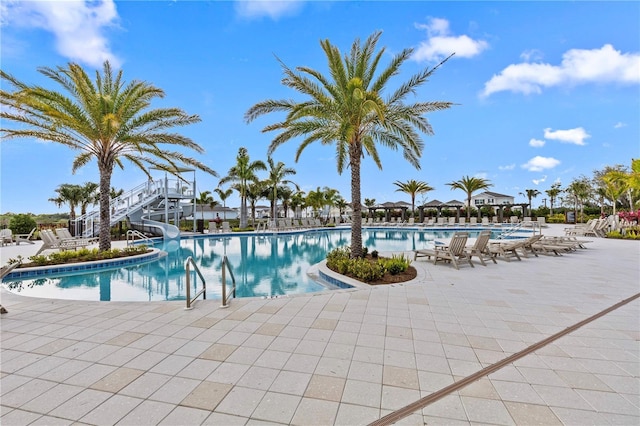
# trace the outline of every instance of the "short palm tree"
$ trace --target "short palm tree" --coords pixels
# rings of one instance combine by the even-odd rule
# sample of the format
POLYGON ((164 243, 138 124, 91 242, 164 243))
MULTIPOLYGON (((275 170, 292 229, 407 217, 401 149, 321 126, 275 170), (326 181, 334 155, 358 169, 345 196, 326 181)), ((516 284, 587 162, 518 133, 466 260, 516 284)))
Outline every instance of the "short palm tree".
POLYGON ((218 205, 218 202, 213 199, 211 191, 204 191, 199 193, 199 195, 196 199, 196 204, 203 206, 201 210, 201 215, 203 221, 204 219, 204 206, 207 205, 211 208, 212 208, 218 205))
POLYGON ((532 199, 536 197, 542 193, 539 190, 535 189, 526 189, 524 193, 519 193, 519 194, 527 197, 528 198, 529 210, 532 210, 532 199))
POLYGON ((309 191, 306 197, 305 202, 307 206, 312 208, 314 217, 318 216, 319 212, 325 204, 326 201, 324 195, 324 191, 322 191, 320 187, 317 187, 317 190, 313 190, 309 191))
POLYGON ((108 61, 103 64, 102 73, 96 71, 95 82, 80 65, 71 62, 67 67, 39 68, 38 71, 61 86, 64 92, 59 92, 39 86, 31 86, 0 70, 3 87, 0 91, 0 111, 2 139, 15 138, 37 139, 62 144, 78 152, 71 167, 73 172, 95 159, 99 169, 100 209, 99 245, 101 251, 110 249, 110 193, 112 172, 115 166, 122 168, 126 159, 150 177, 147 167, 151 166, 176 174, 180 163, 192 166, 216 176, 213 170, 201 162, 173 149, 175 147, 191 149, 201 154, 204 150, 189 138, 166 131, 173 127, 189 125, 201 121, 197 115, 189 115, 177 108, 150 109, 151 100, 164 97, 164 91, 144 81, 132 81, 127 84, 123 81, 122 72, 114 73, 108 61), (6 128, 4 122, 13 122, 20 125, 13 128, 6 128))
POLYGON ((293 184, 298 189, 299 189, 298 185, 285 177, 296 174, 296 170, 287 166, 281 161, 275 163, 273 159, 269 155, 268 160, 268 177, 265 182, 267 186, 271 188, 272 194, 272 217, 277 219, 277 210, 278 188, 279 185, 286 185, 293 184))
POLYGON ((227 175, 220 180, 219 184, 224 184, 228 182, 232 182, 236 183, 233 187, 239 192, 241 204, 240 209, 240 228, 247 228, 247 188, 250 183, 258 182, 257 171, 266 170, 266 166, 263 162, 258 160, 251 162, 246 147, 241 147, 238 152, 235 165, 229 169, 227 175))
POLYGON ((399 188, 395 192, 403 192, 409 194, 411 198, 412 210, 415 214, 415 198, 417 194, 421 194, 430 191, 434 190, 434 188, 430 186, 425 182, 421 181, 417 181, 412 179, 404 182, 397 181, 393 183, 399 188))
POLYGON ((70 212, 69 217, 72 222, 76 217, 76 208, 82 203, 83 197, 83 191, 81 185, 69 184, 61 184, 55 190, 57 197, 51 198, 48 200, 54 203, 59 207, 65 204, 69 205, 70 212))
POLYGON ((376 52, 376 47, 382 32, 375 32, 362 44, 358 38, 353 42, 350 52, 344 55, 328 39, 320 42, 328 62, 329 74, 325 75, 309 67, 299 67, 293 70, 281 63, 285 75, 283 84, 306 96, 306 100, 299 102, 290 99, 280 100, 267 100, 256 104, 247 111, 245 118, 249 122, 264 114, 280 111, 287 114, 284 120, 265 127, 262 132, 280 131, 268 148, 269 155, 282 144, 299 136, 303 139, 296 153, 296 162, 307 146, 314 142, 335 145, 338 174, 349 166, 351 174, 351 195, 353 214, 351 233, 351 257, 360 257, 362 253, 361 206, 361 160, 367 153, 381 170, 382 166, 377 145, 394 149, 401 148, 404 158, 416 168, 420 167, 419 160, 422 154, 423 144, 419 133, 430 135, 434 133, 424 114, 452 107, 451 102, 427 102, 405 103, 406 98, 425 82, 444 61, 433 68, 424 70, 400 85, 386 98, 381 97, 390 78, 400 73, 400 66, 412 56, 413 49, 405 49, 395 55, 388 66, 379 70, 378 66, 385 52, 384 47, 376 52))
POLYGON ((470 219, 471 202, 472 194, 478 190, 487 189, 493 185, 487 180, 483 178, 479 178, 473 177, 465 176, 460 180, 451 182, 446 184, 453 190, 458 189, 462 190, 466 193, 467 197, 467 206, 466 211, 467 215, 467 219, 470 219))
POLYGON ((81 187, 82 195, 82 199, 80 203, 81 211, 81 215, 85 215, 87 213, 87 209, 89 205, 94 205, 99 203, 99 194, 97 191, 99 185, 93 182, 87 182, 81 187))
POLYGON ((226 220, 226 199, 230 197, 233 193, 232 189, 228 189, 224 190, 221 188, 215 188, 214 190, 221 200, 223 204, 223 220, 226 220))

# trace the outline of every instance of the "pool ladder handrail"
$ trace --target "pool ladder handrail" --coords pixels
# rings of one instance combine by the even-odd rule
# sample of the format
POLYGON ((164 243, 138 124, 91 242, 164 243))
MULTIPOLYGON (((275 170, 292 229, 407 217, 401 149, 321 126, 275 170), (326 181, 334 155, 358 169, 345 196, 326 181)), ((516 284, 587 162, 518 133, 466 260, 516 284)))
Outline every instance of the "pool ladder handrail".
POLYGON ((203 296, 203 300, 206 300, 206 281, 203 275, 195 262, 190 255, 185 262, 185 271, 186 275, 185 279, 186 285, 186 310, 192 310, 192 305, 198 297, 202 294, 203 296), (191 274, 190 265, 192 265, 195 271, 201 280, 203 285, 202 289, 192 298, 190 294, 191 290, 191 274))
POLYGON ((129 229, 131 230, 127 230, 126 236, 126 240, 127 246, 128 246, 134 242, 135 242, 136 238, 137 238, 144 241, 148 241, 150 245, 154 245, 154 241, 150 238, 141 232, 137 230, 133 229, 129 229))
MULTIPOLYGON (((190 255, 185 262, 186 280, 186 310, 192 309, 192 305, 198 297, 202 294, 205 301, 206 297, 206 280, 192 257, 190 255), (191 273, 190 266, 192 266, 202 282, 203 287, 192 299, 191 294, 191 273)), ((222 303, 221 307, 225 308, 229 306, 229 299, 232 297, 236 298, 236 281, 233 273, 231 269, 226 254, 222 261, 222 303), (232 280, 232 292, 227 296, 227 290, 226 271, 228 271, 232 280)))
POLYGON ((222 261, 222 303, 221 307, 225 308, 229 306, 228 302, 231 297, 236 298, 236 281, 228 260, 225 254, 222 261), (231 277, 232 283, 231 294, 227 295, 227 290, 226 271, 228 271, 231 277))

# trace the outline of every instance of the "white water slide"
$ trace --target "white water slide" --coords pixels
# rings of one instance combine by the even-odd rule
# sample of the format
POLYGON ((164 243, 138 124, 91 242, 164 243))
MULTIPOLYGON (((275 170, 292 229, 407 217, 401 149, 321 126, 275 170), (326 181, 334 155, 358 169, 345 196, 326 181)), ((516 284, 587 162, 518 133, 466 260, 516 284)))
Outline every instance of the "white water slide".
MULTIPOLYGON (((129 222, 137 228, 141 227, 145 230, 160 234, 166 239, 172 239, 180 237, 180 231, 178 227, 169 223, 170 219, 177 224, 181 218, 189 216, 193 213, 195 202, 194 196, 195 182, 195 173, 193 182, 188 182, 181 178, 170 179, 166 176, 162 179, 148 181, 135 187, 121 196, 111 199, 109 209, 111 213, 110 220, 110 226, 114 226, 119 222, 124 220, 129 222)), ((99 234, 100 216, 100 210, 96 210, 79 217, 75 221, 75 235, 81 235, 86 238, 99 234)))

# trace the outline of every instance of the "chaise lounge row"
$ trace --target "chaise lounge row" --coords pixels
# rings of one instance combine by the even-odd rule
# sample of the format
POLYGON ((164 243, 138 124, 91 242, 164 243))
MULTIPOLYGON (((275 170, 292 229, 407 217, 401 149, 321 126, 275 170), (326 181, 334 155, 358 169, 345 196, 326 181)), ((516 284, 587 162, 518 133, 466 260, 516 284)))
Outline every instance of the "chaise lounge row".
POLYGON ((485 230, 480 232, 473 246, 467 246, 469 232, 456 232, 448 245, 436 245, 434 249, 422 249, 414 250, 414 261, 421 257, 433 258, 436 265, 438 261, 449 262, 458 270, 460 261, 466 261, 473 267, 472 257, 477 257, 483 266, 487 266, 485 260, 490 260, 497 264, 496 258, 500 258, 510 262, 512 258, 519 260, 528 257, 529 253, 537 257, 538 253, 543 254, 552 254, 558 256, 581 248, 585 248, 586 240, 580 240, 574 237, 546 237, 541 234, 535 234, 529 238, 499 241, 490 241, 491 231, 485 230))

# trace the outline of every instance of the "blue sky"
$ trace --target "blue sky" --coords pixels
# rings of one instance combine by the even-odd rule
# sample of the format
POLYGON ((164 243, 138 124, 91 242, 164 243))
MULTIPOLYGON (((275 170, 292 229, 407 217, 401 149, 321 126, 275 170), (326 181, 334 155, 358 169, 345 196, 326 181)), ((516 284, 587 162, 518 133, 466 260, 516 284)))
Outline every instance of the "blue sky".
MULTIPOLYGON (((426 136, 420 171, 406 163, 400 152, 380 148, 383 170, 379 170, 368 157, 362 168, 362 196, 380 201, 411 201, 407 195, 395 191, 394 181, 421 180, 435 188, 423 200, 464 200, 464 194, 445 185, 466 175, 486 178, 494 185, 490 190, 515 196, 517 201, 527 201, 519 193, 529 189, 547 190, 556 181, 564 186, 581 175, 592 176, 592 172, 608 165, 627 165, 640 153, 640 2, 458 2, 148 1, 67 1, 21 2, 1 1, 1 68, 24 81, 56 87, 35 70, 40 66, 54 67, 74 61, 94 72, 107 59, 124 70, 125 80, 145 80, 163 89, 167 96, 153 106, 176 106, 201 117, 202 122, 179 130, 206 149, 201 159, 223 177, 234 163, 238 148, 245 145, 252 159, 266 160, 266 150, 274 135, 261 133, 262 127, 283 118, 273 113, 246 125, 242 117, 250 106, 265 99, 297 98, 297 94, 281 85, 282 72, 276 56, 290 67, 307 66, 326 72, 326 60, 318 42, 327 38, 345 52, 356 37, 364 39, 378 29, 383 31, 379 46, 387 49, 386 61, 404 48, 413 47, 416 53, 390 85, 390 89, 451 53, 456 53, 409 101, 449 101, 457 103, 453 108, 427 115, 436 135, 426 136)), ((66 213, 48 201, 59 184, 98 181, 95 161, 71 175, 73 152, 62 146, 30 140, 8 140, 1 143, 0 212, 66 213)), ((292 141, 278 148, 273 157, 298 170, 293 178, 304 191, 326 186, 338 189, 345 199, 350 200, 350 171, 337 175, 334 148, 310 145, 295 164, 294 155, 300 141, 292 141)), ((147 179, 132 165, 126 164, 124 170, 116 169, 111 185, 128 190, 147 179)), ((199 172, 198 191, 213 190, 219 180, 199 172)), ((226 204, 238 206, 236 195, 226 204)), ((534 206, 541 205, 543 195, 534 200, 534 206)))

